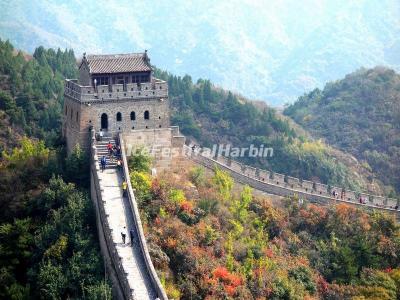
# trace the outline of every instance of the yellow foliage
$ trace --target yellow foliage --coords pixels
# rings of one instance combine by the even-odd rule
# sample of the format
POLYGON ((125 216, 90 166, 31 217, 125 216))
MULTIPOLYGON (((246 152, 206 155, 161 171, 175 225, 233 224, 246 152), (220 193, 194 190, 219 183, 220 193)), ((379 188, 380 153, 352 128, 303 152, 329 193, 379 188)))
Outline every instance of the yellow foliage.
POLYGON ((301 145, 301 149, 306 152, 313 153, 322 153, 326 150, 326 146, 325 145, 321 140, 316 140, 318 141, 307 141, 302 143, 301 145))
POLYGON ((181 294, 178 288, 172 283, 167 282, 165 288, 167 295, 169 299, 179 300, 181 296, 181 294))
POLYGON ((44 256, 50 258, 54 258, 60 260, 62 259, 62 257, 66 250, 68 245, 68 240, 67 236, 63 235, 61 235, 57 241, 45 251, 44 256))

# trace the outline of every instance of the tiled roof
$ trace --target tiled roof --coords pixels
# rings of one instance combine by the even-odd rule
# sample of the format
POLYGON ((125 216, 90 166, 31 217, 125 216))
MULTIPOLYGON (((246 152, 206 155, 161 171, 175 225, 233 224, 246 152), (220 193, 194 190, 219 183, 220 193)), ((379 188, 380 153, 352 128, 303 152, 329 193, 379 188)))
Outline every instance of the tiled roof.
POLYGON ((146 53, 133 53, 131 54, 126 54, 104 55, 88 55, 84 57, 87 61, 89 68, 91 74, 118 73, 135 72, 143 72, 152 70, 146 53))

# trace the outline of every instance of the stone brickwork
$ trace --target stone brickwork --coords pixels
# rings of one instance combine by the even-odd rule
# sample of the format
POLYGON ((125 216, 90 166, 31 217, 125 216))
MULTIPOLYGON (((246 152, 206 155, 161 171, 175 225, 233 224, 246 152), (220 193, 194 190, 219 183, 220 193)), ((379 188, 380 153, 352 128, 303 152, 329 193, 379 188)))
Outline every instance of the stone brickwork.
POLYGON ((287 176, 287 182, 288 186, 292 188, 297 189, 300 187, 301 187, 300 182, 300 180, 298 178, 287 176))
POLYGON ((238 172, 242 172, 242 164, 238 162, 232 160, 231 162, 231 166, 230 166, 233 170, 238 172))
POLYGON ((182 156, 182 151, 185 140, 184 136, 181 136, 178 128, 160 128, 158 129, 149 129, 137 130, 129 132, 123 132, 121 135, 124 141, 125 149, 125 153, 129 156, 137 150, 143 148, 148 149, 153 159, 153 166, 159 169, 165 169, 170 168, 174 160, 182 156))
POLYGON ((247 176, 254 178, 256 178, 257 169, 253 167, 246 166, 244 170, 244 174, 247 176))
MULTIPOLYGON (((125 84, 111 84, 111 76, 109 85, 92 85, 92 75, 86 62, 80 65, 80 81, 67 79, 65 83, 64 95, 63 134, 66 140, 68 153, 79 143, 83 149, 88 149, 89 131, 92 127, 98 132, 102 129, 105 135, 115 137, 120 133, 129 133, 136 130, 166 128, 170 127, 170 116, 168 96, 168 84, 164 81, 148 76, 148 81, 136 83, 129 81, 125 84)), ((118 62, 112 62, 113 58, 106 63, 111 68, 119 68, 118 62)), ((121 76, 129 78, 139 73, 131 72, 121 76)), ((147 59, 147 53, 142 57, 147 59)), ((118 78, 118 73, 113 77, 118 78)))
POLYGON ((346 200, 349 201, 353 201, 353 202, 358 200, 356 196, 356 193, 352 191, 346 191, 345 196, 346 200))
POLYGON ((388 207, 395 208, 398 204, 398 200, 396 199, 391 198, 387 198, 386 200, 386 204, 388 207))
POLYGON ((323 193, 324 195, 328 194, 328 186, 324 184, 318 183, 317 184, 316 182, 315 187, 317 193, 322 195, 323 193))
POLYGON ((380 206, 384 206, 385 204, 385 197, 379 196, 373 196, 372 204, 373 203, 375 205, 380 206))
MULTIPOLYGON (((302 183, 303 190, 290 188, 288 185, 282 185, 276 184, 275 180, 271 180, 270 182, 263 181, 259 178, 253 178, 242 172, 241 164, 234 161, 233 160, 231 166, 229 166, 222 164, 216 160, 200 155, 187 155, 191 160, 210 169, 214 169, 216 166, 228 172, 237 182, 248 185, 258 190, 281 196, 291 196, 296 195, 302 199, 322 204, 337 203, 337 201, 345 202, 352 205, 362 206, 368 209, 374 209, 378 207, 367 202, 366 205, 360 203, 356 201, 350 201, 346 199, 341 199, 339 193, 338 198, 334 198, 333 196, 328 194, 324 195, 321 195, 316 192, 313 187, 314 183, 310 181, 303 180, 302 183), (235 169, 231 167, 235 165, 235 169)), ((387 206, 385 207, 379 207, 379 209, 395 213, 397 218, 400 218, 399 212, 392 207, 387 206)), ((191 153, 191 149, 185 145, 187 153, 191 153)), ((339 192, 343 190, 336 187, 332 187, 339 192)), ((283 180, 284 175, 278 174, 279 178, 283 180)), ((395 203, 392 199, 392 205, 395 203)), ((258 171, 263 173, 263 170, 258 171)))
POLYGON ((277 173, 273 173, 273 180, 274 184, 280 185, 284 185, 285 183, 284 181, 285 175, 277 173))
POLYGON ((270 172, 265 170, 259 170, 258 176, 261 181, 270 181, 270 172))
POLYGON ((302 188, 307 192, 311 192, 313 191, 314 183, 310 181, 304 180, 302 182, 302 188))

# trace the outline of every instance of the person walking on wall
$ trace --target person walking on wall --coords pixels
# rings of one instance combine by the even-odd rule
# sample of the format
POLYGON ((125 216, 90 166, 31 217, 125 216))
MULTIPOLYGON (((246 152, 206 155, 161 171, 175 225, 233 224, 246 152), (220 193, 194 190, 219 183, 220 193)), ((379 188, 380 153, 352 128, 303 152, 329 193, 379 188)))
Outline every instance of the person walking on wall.
POLYGON ((117 169, 122 172, 122 163, 121 159, 118 159, 117 162, 117 169))
POLYGON ((113 146, 110 140, 108 144, 107 143, 107 148, 110 158, 112 157, 113 153, 113 146))
POLYGON ((101 128, 99 134, 99 141, 102 141, 103 136, 103 132, 101 128))
POLYGON ((104 156, 102 156, 101 161, 101 169, 103 173, 106 167, 106 157, 104 156))
POLYGON ((123 244, 125 244, 126 238, 126 228, 125 225, 121 231, 121 235, 123 244))

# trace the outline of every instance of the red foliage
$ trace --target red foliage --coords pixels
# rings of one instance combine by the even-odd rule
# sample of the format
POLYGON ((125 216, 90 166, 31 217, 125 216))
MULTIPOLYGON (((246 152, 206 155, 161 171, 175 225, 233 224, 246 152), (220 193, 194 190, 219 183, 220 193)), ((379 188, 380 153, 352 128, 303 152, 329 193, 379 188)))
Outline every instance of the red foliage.
POLYGON ((394 270, 390 267, 387 268, 383 271, 386 273, 390 273, 394 270))
POLYGON ((159 217, 156 217, 154 221, 154 223, 156 226, 160 226, 161 225, 161 221, 159 217))
POLYGON ((274 253, 272 249, 268 248, 265 250, 265 254, 268 258, 272 258, 274 257, 274 253))
POLYGON ((217 267, 213 272, 213 277, 219 279, 225 280, 228 276, 229 275, 229 271, 224 267, 217 267))
POLYGON ((213 278, 214 280, 218 280, 224 284, 225 291, 230 295, 232 296, 235 292, 237 287, 243 283, 243 281, 241 277, 237 275, 231 273, 224 267, 217 267, 213 272, 213 278))
POLYGON ((321 294, 325 294, 328 290, 329 288, 329 284, 321 275, 318 279, 317 284, 319 293, 321 294))
POLYGON ((235 287, 231 285, 225 285, 224 288, 225 292, 230 296, 233 297, 235 295, 236 291, 236 287, 235 287))
POLYGON ((193 206, 191 202, 187 201, 183 201, 180 206, 180 209, 185 212, 189 213, 192 212, 193 206))

